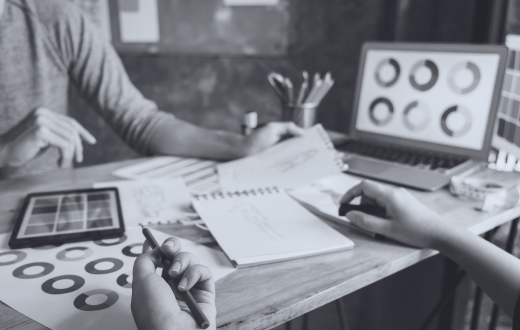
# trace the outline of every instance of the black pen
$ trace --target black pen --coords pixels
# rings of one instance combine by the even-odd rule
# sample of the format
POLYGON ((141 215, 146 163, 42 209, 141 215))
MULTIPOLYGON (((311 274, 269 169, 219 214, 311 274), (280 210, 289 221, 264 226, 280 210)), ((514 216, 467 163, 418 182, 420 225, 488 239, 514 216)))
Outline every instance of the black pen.
MULTIPOLYGON (((196 302, 189 290, 183 292, 179 290, 181 296, 189 308, 194 318, 199 325, 203 329, 207 329, 210 324, 208 320, 196 302)), ((171 260, 168 260, 164 254, 162 258, 161 257, 161 262, 163 266, 163 277, 168 284, 172 287, 178 288, 179 283, 177 279, 172 278, 168 275, 168 271, 171 266, 171 260)), ((148 228, 143 228, 143 234, 150 245, 152 249, 160 247, 158 243, 148 228)))

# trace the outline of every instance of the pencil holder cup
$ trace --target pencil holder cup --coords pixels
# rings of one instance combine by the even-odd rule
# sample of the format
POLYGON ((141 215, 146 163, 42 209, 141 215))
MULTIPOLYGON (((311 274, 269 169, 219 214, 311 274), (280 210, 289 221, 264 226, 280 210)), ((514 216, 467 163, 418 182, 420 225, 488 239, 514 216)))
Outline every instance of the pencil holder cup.
POLYGON ((294 122, 298 126, 304 128, 309 128, 313 126, 316 122, 317 104, 306 103, 306 104, 297 105, 293 104, 282 104, 282 121, 290 121, 294 122))

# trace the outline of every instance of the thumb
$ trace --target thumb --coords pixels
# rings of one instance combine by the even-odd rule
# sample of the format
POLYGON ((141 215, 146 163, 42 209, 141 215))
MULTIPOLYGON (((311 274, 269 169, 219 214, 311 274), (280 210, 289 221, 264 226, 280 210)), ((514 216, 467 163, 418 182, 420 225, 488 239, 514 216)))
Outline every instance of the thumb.
POLYGON ((368 231, 385 235, 389 232, 389 221, 384 219, 379 218, 362 212, 356 211, 351 211, 346 214, 346 217, 350 220, 352 224, 368 231))

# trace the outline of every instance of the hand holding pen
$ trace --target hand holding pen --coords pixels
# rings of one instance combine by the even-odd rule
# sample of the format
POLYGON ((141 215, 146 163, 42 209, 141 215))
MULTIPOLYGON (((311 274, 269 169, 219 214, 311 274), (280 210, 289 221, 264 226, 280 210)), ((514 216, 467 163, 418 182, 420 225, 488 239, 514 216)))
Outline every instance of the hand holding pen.
POLYGON ((189 290, 196 303, 209 322, 209 329, 216 329, 215 285, 210 271, 207 267, 200 265, 196 257, 188 252, 181 252, 181 241, 173 237, 166 240, 161 247, 150 250, 150 245, 145 242, 144 253, 136 259, 133 272, 132 293, 132 313, 138 329, 200 329, 201 327, 194 318, 193 314, 188 307, 182 295, 189 290), (163 256, 172 261, 171 265, 163 275, 168 275, 179 282, 176 286, 169 285, 162 277, 156 274, 156 267, 162 267, 163 256))

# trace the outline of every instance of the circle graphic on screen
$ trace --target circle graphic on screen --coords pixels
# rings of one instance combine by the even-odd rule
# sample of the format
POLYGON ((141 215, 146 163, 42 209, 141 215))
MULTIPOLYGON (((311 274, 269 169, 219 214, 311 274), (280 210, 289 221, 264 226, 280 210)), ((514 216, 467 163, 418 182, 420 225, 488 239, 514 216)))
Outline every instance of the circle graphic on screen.
POLYGON ((392 104, 387 98, 381 97, 375 100, 370 104, 369 111, 369 115, 370 119, 375 125, 380 126, 385 125, 390 122, 392 118, 394 113, 394 109, 392 104))
POLYGON ((123 267, 124 263, 120 260, 115 258, 101 258, 103 259, 99 259, 89 262, 85 267, 85 269, 88 273, 93 274, 106 274, 114 272, 119 270, 123 267), (111 263, 112 263, 112 267, 107 269, 96 269, 96 265, 97 265, 104 262, 111 263))
POLYGON ((85 284, 85 280, 81 277, 76 275, 61 275, 63 276, 58 276, 50 279, 44 282, 41 287, 44 292, 50 294, 63 294, 72 292, 77 290, 85 284), (54 287, 54 284, 59 281, 63 281, 64 280, 72 281, 73 283, 72 285, 64 288, 58 288, 54 287))
MULTIPOLYGON (((141 247, 143 246, 143 243, 136 243, 129 245, 124 248, 123 247, 122 253, 127 256, 132 257, 136 257, 142 254, 140 253, 136 253, 132 252, 132 249, 139 246, 141 247)), ((141 249, 142 252, 142 247, 141 249)))
POLYGON ((441 118, 441 127, 444 132, 449 136, 454 137, 458 137, 462 136, 468 132, 471 127, 472 122, 472 118, 470 113, 465 107, 455 105, 450 107, 446 110, 444 112, 441 118), (463 125, 458 125, 461 127, 456 128, 450 127, 449 120, 450 122, 450 116, 453 116, 454 114, 461 115, 464 119, 463 125))
POLYGON ((116 303, 120 296, 115 292, 110 290, 104 289, 94 289, 96 290, 91 290, 81 294, 75 299, 73 304, 78 310, 87 311, 96 311, 105 309, 110 307, 116 303), (107 298, 104 302, 97 304, 89 304, 87 301, 90 297, 95 295, 103 295, 107 298))
POLYGON ((119 244, 124 242, 127 240, 127 236, 125 235, 122 236, 114 241, 111 241, 114 239, 110 239, 98 240, 93 241, 96 245, 103 246, 111 246, 119 244))
POLYGON ((46 250, 55 248, 59 247, 64 244, 62 243, 60 244, 53 244, 40 246, 36 247, 32 247, 32 249, 39 250, 46 250))
POLYGON ((438 80, 439 72, 438 68, 436 64, 430 60, 422 60, 416 63, 415 63, 411 70, 411 72, 409 77, 411 85, 416 89, 420 91, 426 91, 432 88, 438 80), (423 67, 427 68, 431 74, 429 81, 428 81, 423 84, 419 84, 416 79, 416 75, 417 71, 423 67))
POLYGON ((126 288, 132 288, 132 283, 128 274, 121 274, 117 279, 116 281, 119 286, 126 288))
POLYGON ((424 104, 417 101, 413 101, 405 107, 403 115, 403 122, 407 128, 413 131, 419 131, 425 128, 428 124, 430 120, 430 111, 428 107, 424 104))
POLYGON ((93 250, 89 248, 85 247, 70 247, 72 248, 67 248, 59 252, 56 256, 57 260, 68 261, 76 261, 85 259, 93 255, 93 250), (70 252, 74 251, 83 251, 82 255, 75 257, 69 257, 66 255, 70 252))
POLYGON ((22 251, 6 251, 8 252, 4 252, 0 253, 0 260, 1 260, 3 256, 14 256, 14 259, 5 261, 0 261, 0 266, 5 266, 14 264, 19 262, 23 260, 27 257, 26 253, 22 251))
POLYGON ((400 75, 400 67, 397 61, 392 58, 387 58, 389 59, 384 59, 378 63, 375 73, 375 79, 378 85, 382 87, 390 87, 396 83, 400 75), (392 79, 383 79, 384 74, 382 74, 382 70, 388 66, 392 66, 394 73, 392 79))
POLYGON ((38 278, 49 274, 50 273, 54 270, 54 265, 50 264, 51 263, 39 262, 33 262, 35 263, 30 263, 19 267, 14 270, 13 272, 13 276, 20 279, 29 279, 38 278), (40 272, 33 274, 26 274, 24 271, 32 267, 36 267, 43 268, 40 272))
POLYGON ((479 83, 481 78, 481 74, 478 66, 471 62, 462 62, 455 65, 450 71, 448 75, 448 84, 450 88, 456 93, 461 94, 466 94, 471 92, 477 87, 479 83), (465 74, 463 73, 468 69, 472 76, 471 84, 464 83, 462 87, 456 83, 458 83, 456 78, 465 74))

